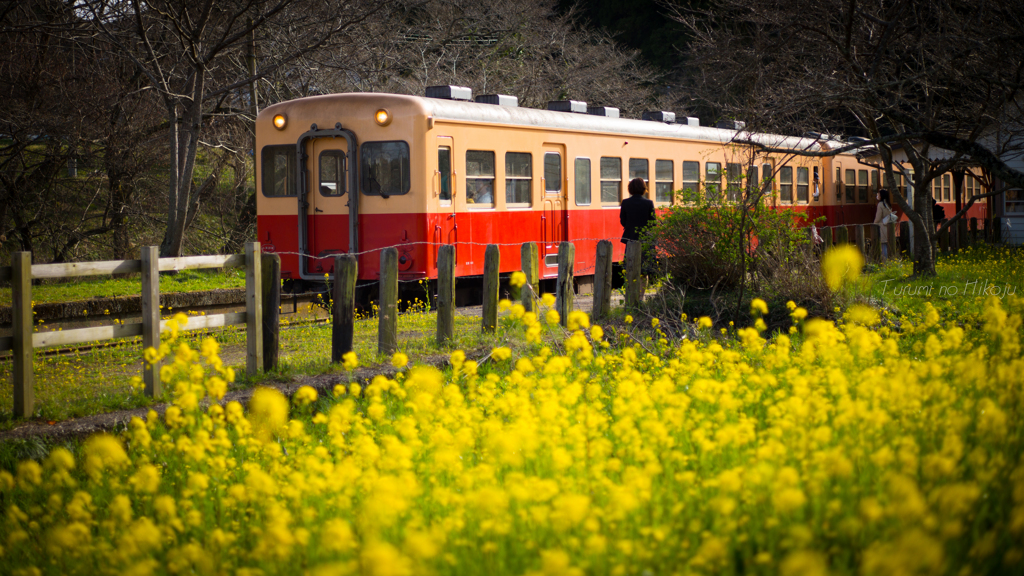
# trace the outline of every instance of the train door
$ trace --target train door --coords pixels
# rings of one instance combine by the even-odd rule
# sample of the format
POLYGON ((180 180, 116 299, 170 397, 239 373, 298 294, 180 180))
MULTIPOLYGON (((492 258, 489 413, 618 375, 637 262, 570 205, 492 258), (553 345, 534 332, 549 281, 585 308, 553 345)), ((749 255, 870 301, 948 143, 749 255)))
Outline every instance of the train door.
POLYGON ((543 210, 542 219, 542 242, 541 246, 542 276, 549 276, 557 274, 557 255, 560 242, 567 240, 567 205, 566 196, 567 184, 565 164, 566 163, 565 145, 548 143, 543 146, 544 156, 543 164, 542 195, 543 210))
MULTIPOLYGON (((436 141, 437 167, 435 171, 433 184, 434 194, 438 201, 438 209, 433 229, 434 259, 436 264, 438 251, 441 245, 456 244, 457 238, 457 215, 454 202, 455 188, 454 142, 451 136, 439 136, 436 141)), ((460 255, 456 247, 456 260, 457 266, 460 259, 460 255)))
POLYGON ((333 255, 358 251, 358 207, 356 189, 356 139, 353 133, 338 126, 333 129, 317 129, 315 125, 300 137, 297 146, 300 171, 298 195, 299 239, 299 251, 306 256, 300 260, 300 276, 305 280, 323 281, 324 275, 333 273, 333 255))

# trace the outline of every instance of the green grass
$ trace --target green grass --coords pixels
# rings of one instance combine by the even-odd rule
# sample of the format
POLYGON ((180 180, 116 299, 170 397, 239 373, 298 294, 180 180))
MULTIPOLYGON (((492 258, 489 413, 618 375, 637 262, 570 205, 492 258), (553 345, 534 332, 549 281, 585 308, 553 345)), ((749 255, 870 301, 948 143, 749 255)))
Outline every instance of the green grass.
MULTIPOLYGON (((146 406, 155 402, 129 387, 130 378, 141 374, 141 338, 118 340, 114 346, 80 349, 69 354, 47 356, 37 351, 34 364, 35 384, 35 418, 47 421, 58 421, 106 412, 146 406)), ((280 366, 276 372, 258 375, 252 382, 245 379, 245 333, 239 327, 197 331, 190 338, 192 347, 197 348, 204 337, 215 336, 221 346, 221 357, 227 365, 234 366, 238 376, 235 388, 243 388, 268 379, 286 379, 294 376, 343 372, 341 365, 331 363, 331 325, 327 322, 292 322, 286 315, 282 320, 280 344, 280 366)), ((455 339, 441 348, 436 343, 436 313, 419 311, 399 315, 399 349, 415 361, 456 350, 489 350, 496 346, 510 346, 517 343, 503 319, 494 334, 481 334, 479 316, 456 316, 455 339)), ((377 355, 377 318, 362 318, 355 323, 354 348, 362 366, 389 363, 390 356, 377 355)), ((8 360, 0 362, 0 429, 11 429, 19 422, 13 419, 12 363, 8 360)))
MULTIPOLYGON (((138 296, 141 292, 141 280, 138 275, 125 278, 115 278, 107 276, 78 278, 62 282, 49 282, 32 287, 32 302, 37 303, 61 302, 90 299, 95 297, 138 296)), ((160 289, 161 293, 203 291, 217 289, 236 288, 245 287, 245 274, 244 269, 237 268, 228 270, 188 270, 173 274, 160 274, 160 289)), ((10 306, 12 299, 11 287, 0 288, 0 306, 10 306)))
POLYGON ((961 251, 955 255, 940 255, 936 264, 936 277, 912 278, 912 263, 903 260, 891 262, 872 269, 852 292, 853 296, 868 300, 871 304, 885 306, 896 316, 907 315, 918 317, 925 309, 925 303, 931 303, 944 318, 959 317, 961 322, 976 320, 990 294, 1004 299, 1010 295, 1024 296, 1024 248, 1001 245, 978 244, 961 251))

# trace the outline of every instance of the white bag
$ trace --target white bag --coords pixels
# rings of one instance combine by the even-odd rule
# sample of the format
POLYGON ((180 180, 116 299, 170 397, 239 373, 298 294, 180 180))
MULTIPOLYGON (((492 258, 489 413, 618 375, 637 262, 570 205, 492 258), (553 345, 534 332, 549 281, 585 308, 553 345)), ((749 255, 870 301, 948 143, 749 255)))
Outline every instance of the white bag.
POLYGON ((886 225, 897 222, 898 218, 895 212, 890 212, 887 216, 882 219, 882 224, 886 225))

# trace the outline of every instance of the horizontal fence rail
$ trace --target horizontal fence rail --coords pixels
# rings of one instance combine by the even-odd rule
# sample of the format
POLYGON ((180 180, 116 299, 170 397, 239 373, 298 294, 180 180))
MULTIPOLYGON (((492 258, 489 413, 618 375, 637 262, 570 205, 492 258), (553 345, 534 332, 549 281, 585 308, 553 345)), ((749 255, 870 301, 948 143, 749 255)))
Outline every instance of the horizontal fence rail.
MULTIPOLYGON (((143 348, 159 345, 160 333, 167 327, 169 320, 160 318, 159 273, 193 269, 230 268, 246 268, 246 312, 241 312, 189 317, 186 326, 179 327, 183 332, 245 324, 247 345, 246 372, 250 377, 259 371, 276 366, 276 356, 264 366, 263 347, 263 312, 266 290, 280 281, 279 256, 262 253, 258 242, 246 243, 244 254, 159 258, 156 247, 143 247, 138 260, 129 260, 31 265, 31 252, 18 252, 12 256, 12 266, 0 268, 0 281, 11 281, 12 297, 12 336, 0 338, 0 351, 13 351, 14 375, 14 416, 18 418, 28 417, 34 412, 34 383, 33 362, 35 349, 142 336, 143 348), (31 303, 32 279, 57 279, 131 273, 142 274, 142 322, 46 332, 35 332, 31 303), (276 277, 264 279, 262 273, 263 260, 267 260, 271 270, 276 270, 276 277)), ((146 395, 154 398, 162 394, 158 364, 142 366, 146 395)), ((271 332, 276 336, 277 328, 272 326, 271 332)))

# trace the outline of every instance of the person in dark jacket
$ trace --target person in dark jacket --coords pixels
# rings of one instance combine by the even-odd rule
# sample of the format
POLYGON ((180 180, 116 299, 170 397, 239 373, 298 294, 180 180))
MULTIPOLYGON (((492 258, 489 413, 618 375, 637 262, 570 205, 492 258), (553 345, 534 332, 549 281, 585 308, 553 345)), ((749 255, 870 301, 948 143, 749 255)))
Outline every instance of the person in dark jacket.
MULTIPOLYGON (((644 228, 655 222, 656 218, 654 203, 643 195, 647 192, 647 184, 642 178, 635 178, 629 182, 627 190, 631 196, 622 201, 620 209, 620 223, 623 227, 621 242, 627 244, 632 241, 640 241, 640 235, 644 228)), ((653 272, 653 256, 650 249, 643 250, 641 272, 643 279, 643 286, 646 287, 646 277, 653 272)))
POLYGON ((629 197, 622 201, 620 209, 620 224, 624 227, 621 243, 626 244, 630 241, 640 241, 640 232, 649 224, 656 220, 654 204, 650 199, 643 197, 647 189, 647 185, 642 178, 635 178, 629 182, 628 187, 629 197))

